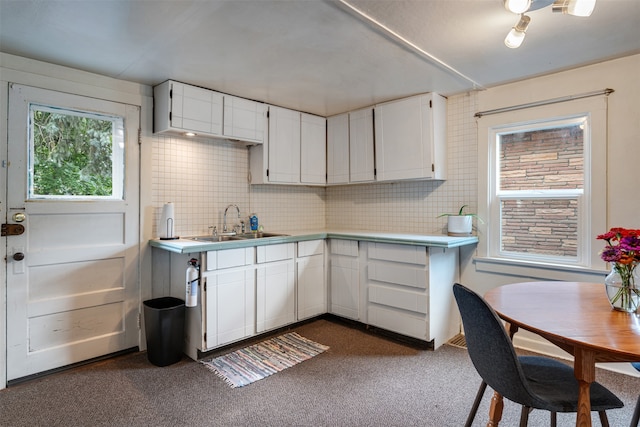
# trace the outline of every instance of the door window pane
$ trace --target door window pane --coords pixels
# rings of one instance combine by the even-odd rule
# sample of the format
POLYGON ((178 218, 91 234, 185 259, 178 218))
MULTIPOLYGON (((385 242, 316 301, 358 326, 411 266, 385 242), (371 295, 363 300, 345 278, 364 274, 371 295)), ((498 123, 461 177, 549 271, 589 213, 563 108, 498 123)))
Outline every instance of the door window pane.
POLYGON ((92 113, 32 104, 30 108, 30 129, 29 178, 29 199, 66 198, 76 199, 93 198, 123 199, 124 157, 124 141, 123 118, 92 113))

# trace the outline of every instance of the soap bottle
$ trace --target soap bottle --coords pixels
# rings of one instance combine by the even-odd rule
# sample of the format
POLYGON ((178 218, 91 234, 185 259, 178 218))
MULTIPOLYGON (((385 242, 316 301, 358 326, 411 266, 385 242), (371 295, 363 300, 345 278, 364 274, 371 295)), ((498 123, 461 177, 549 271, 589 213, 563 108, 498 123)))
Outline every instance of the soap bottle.
POLYGON ((258 230, 258 218, 256 214, 255 213, 251 213, 249 218, 250 220, 250 230, 253 232, 257 232, 258 230))

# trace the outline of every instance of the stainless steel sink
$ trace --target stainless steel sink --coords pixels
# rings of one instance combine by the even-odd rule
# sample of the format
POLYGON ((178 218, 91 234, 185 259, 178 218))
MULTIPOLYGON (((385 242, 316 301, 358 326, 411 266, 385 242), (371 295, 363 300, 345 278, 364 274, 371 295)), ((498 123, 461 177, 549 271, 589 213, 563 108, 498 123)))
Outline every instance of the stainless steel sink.
POLYGON ((206 242, 217 242, 232 241, 254 239, 258 239, 272 237, 289 236, 286 234, 272 233, 264 232, 259 233, 247 233, 232 235, 221 235, 215 236, 211 235, 190 237, 190 240, 206 242))
POLYGON ((234 235, 224 235, 216 236, 208 235, 206 236, 197 236, 188 238, 191 239, 189 240, 208 242, 218 242, 238 240, 245 240, 234 235))
POLYGON ((245 233, 234 236, 240 239, 256 239, 263 238, 274 237, 289 236, 286 234, 273 233, 265 232, 258 232, 256 233, 245 233))

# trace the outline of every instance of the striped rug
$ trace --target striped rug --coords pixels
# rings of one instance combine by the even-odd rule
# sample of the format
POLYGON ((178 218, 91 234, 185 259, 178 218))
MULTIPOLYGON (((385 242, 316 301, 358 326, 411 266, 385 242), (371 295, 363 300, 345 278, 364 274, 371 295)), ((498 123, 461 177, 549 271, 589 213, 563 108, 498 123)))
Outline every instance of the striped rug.
POLYGON ((294 332, 278 336, 216 358, 199 361, 223 379, 232 387, 242 387, 281 371, 313 357, 329 349, 329 347, 307 339, 294 332))

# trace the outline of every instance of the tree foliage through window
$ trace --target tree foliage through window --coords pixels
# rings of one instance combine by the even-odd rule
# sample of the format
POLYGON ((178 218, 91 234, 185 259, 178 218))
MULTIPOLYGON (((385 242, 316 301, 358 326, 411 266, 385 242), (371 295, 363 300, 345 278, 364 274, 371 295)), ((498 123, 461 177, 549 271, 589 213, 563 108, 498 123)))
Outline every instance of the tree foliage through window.
POLYGON ((70 196, 112 196, 112 159, 114 122, 81 115, 74 115, 33 109, 32 134, 34 146, 32 164, 33 169, 32 194, 37 195, 70 196))

